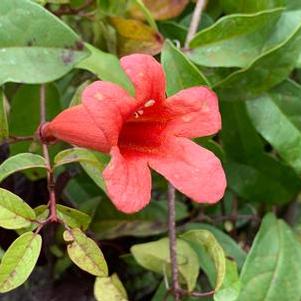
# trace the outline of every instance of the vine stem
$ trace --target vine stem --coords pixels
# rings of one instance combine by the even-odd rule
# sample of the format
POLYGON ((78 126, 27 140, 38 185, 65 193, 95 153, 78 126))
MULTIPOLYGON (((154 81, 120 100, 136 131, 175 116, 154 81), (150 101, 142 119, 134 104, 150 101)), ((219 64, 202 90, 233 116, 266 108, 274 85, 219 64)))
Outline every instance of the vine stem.
POLYGON ((178 273, 177 256, 176 230, 176 224, 175 219, 176 221, 175 199, 175 189, 172 184, 168 183, 168 226, 169 238, 170 260, 171 264, 172 284, 172 291, 174 298, 175 301, 179 301, 180 299, 180 290, 178 273))
MULTIPOLYGON (((49 218, 48 218, 50 222, 58 222, 58 219, 56 209, 55 182, 53 172, 50 159, 49 152, 47 144, 42 142, 43 154, 44 157, 46 162, 47 170, 47 185, 49 193, 49 218)), ((46 122, 46 89, 44 84, 42 84, 40 88, 40 120, 41 124, 42 124, 46 122)))
POLYGON ((191 22, 189 28, 188 33, 186 37, 184 48, 187 49, 189 48, 189 43, 192 39, 197 31, 199 23, 200 24, 202 11, 205 5, 206 1, 204 0, 197 0, 197 1, 193 14, 191 22))

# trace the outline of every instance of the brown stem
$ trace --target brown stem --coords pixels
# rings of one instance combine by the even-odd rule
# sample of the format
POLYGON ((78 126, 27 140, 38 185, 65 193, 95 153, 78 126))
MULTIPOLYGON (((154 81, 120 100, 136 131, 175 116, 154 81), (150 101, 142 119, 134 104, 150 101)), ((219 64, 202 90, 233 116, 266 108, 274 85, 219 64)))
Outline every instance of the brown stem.
POLYGON ((170 259, 171 263, 172 285, 172 291, 174 298, 175 301, 179 301, 180 299, 180 290, 178 272, 177 258, 176 239, 176 225, 175 221, 176 217, 175 204, 175 188, 169 182, 168 189, 168 219, 169 239, 170 259))
MULTIPOLYGON (((46 144, 42 142, 43 154, 44 157, 46 162, 47 168, 47 185, 49 193, 49 218, 48 218, 50 222, 57 222, 58 220, 57 214, 56 211, 56 203, 55 186, 55 182, 53 172, 51 165, 49 153, 47 144, 46 144)), ((40 92, 40 118, 41 124, 45 123, 46 121, 46 96, 45 85, 41 85, 40 92)))
POLYGON ((199 23, 200 24, 202 11, 204 7, 206 1, 204 0, 198 0, 195 7, 192 18, 189 28, 184 47, 186 49, 190 48, 189 47, 189 43, 192 39, 197 31, 199 23))
POLYGON ((72 7, 66 5, 62 5, 58 10, 53 12, 54 14, 58 16, 65 15, 74 15, 79 13, 87 8, 91 5, 92 5, 95 0, 86 0, 85 3, 80 6, 76 8, 72 8, 72 7))
POLYGON ((34 140, 34 136, 15 136, 11 135, 6 139, 5 139, 4 143, 12 144, 15 143, 26 141, 32 141, 34 140))

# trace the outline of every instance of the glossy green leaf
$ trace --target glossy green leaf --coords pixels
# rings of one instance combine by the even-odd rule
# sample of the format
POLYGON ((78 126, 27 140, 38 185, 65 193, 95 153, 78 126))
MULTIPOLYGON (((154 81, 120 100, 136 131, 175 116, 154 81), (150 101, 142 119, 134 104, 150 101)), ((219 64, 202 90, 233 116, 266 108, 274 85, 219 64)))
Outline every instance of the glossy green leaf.
POLYGON ((251 100, 247 102, 248 111, 257 130, 277 151, 284 160, 295 169, 295 171, 301 176, 301 121, 300 117, 301 111, 301 87, 292 81, 285 81, 285 82, 254 100, 251 100))
MULTIPOLYGON (((169 241, 166 237, 157 241, 135 245, 131 247, 131 252, 138 263, 145 268, 152 271, 170 276, 170 268, 169 245, 169 241)), ((189 291, 193 290, 195 286, 199 271, 199 266, 197 254, 195 252, 186 241, 181 239, 177 239, 177 257, 178 265, 180 276, 180 281, 186 283, 187 287, 189 291)))
POLYGON ((212 259, 215 265, 216 273, 215 290, 218 291, 222 284, 225 276, 226 268, 226 260, 224 252, 222 248, 212 233, 206 230, 191 230, 179 236, 183 239, 187 241, 203 247, 207 252, 212 259))
POLYGON ((228 186, 240 196, 250 201, 270 203, 281 203, 288 201, 297 194, 300 189, 300 180, 291 168, 264 152, 264 145, 257 133, 247 113, 245 103, 241 102, 222 102, 221 108, 223 124, 222 129, 221 136, 227 159, 224 164, 227 177, 228 186))
POLYGON ((110 277, 97 277, 94 286, 94 295, 97 301, 126 301, 128 300, 126 291, 125 290, 117 274, 114 274, 110 277))
POLYGON ((105 191, 105 185, 102 176, 102 171, 104 170, 105 166, 108 161, 108 156, 80 148, 74 148, 72 149, 65 150, 57 154, 54 160, 55 165, 54 166, 55 168, 62 165, 77 162, 79 162, 83 168, 86 172, 97 185, 105 191))
POLYGON ((252 14, 246 14, 226 16, 220 19, 213 25, 198 33, 189 44, 193 49, 187 52, 189 58, 199 65, 214 67, 245 67, 260 54, 263 47, 266 41, 270 35, 283 10, 281 9, 276 9, 252 14))
POLYGON ((89 44, 86 44, 86 47, 90 50, 91 55, 77 65, 78 68, 84 69, 89 71, 97 75, 100 79, 112 82, 120 85, 127 90, 134 96, 134 89, 133 85, 121 67, 118 58, 112 54, 106 53, 96 48, 89 44))
POLYGON ((65 24, 41 6, 29 0, 17 1, 19 0, 1 0, 0 5, 0 66, 1 70, 0 79, 0 85, 6 82, 41 83, 52 81, 62 76, 68 72, 80 61, 88 54, 78 36, 65 24))
POLYGON ((256 236, 251 249, 244 266, 241 275, 241 292, 238 299, 240 301, 269 301, 282 300, 299 301, 301 297, 301 288, 299 284, 301 280, 301 272, 298 264, 301 260, 301 245, 296 239, 291 229, 281 220, 277 220, 272 214, 268 214, 263 221, 260 229, 256 236))
POLYGON ((215 238, 221 246, 223 249, 227 257, 231 257, 234 258, 234 259, 237 264, 239 268, 241 268, 245 260, 247 254, 243 250, 230 236, 226 234, 222 231, 215 227, 207 224, 199 223, 189 223, 185 226, 185 230, 196 230, 201 229, 209 231, 213 234, 215 238))
POLYGON ((0 89, 0 145, 2 141, 8 137, 9 133, 7 118, 7 115, 5 101, 5 96, 1 88, 0 89))
POLYGON ((280 7, 284 7, 287 1, 288 0, 224 0, 220 2, 226 13, 249 13, 258 12, 269 9, 280 7))
POLYGON ((73 228, 80 228, 85 231, 88 227, 90 223, 91 219, 87 214, 78 210, 58 204, 57 207, 57 213, 59 218, 70 227, 73 228))
MULTIPOLYGON (((168 225, 166 218, 168 214, 167 203, 165 200, 159 202, 153 201, 141 211, 131 215, 123 213, 117 210, 110 200, 104 199, 106 200, 99 200, 99 204, 94 215, 93 221, 91 224, 91 229, 96 235, 97 239, 113 239, 119 237, 128 236, 143 237, 163 233, 167 231, 168 225)), ((180 220, 188 216, 187 208, 182 202, 176 202, 176 219, 180 220)))
POLYGON ((240 291, 240 286, 241 286, 239 277, 236 264, 235 262, 228 259, 226 261, 226 271, 224 280, 221 287, 219 291, 217 291, 214 295, 214 301, 237 301, 238 296, 240 291))
POLYGON ((166 41, 164 45, 163 50, 161 56, 161 60, 166 74, 167 84, 167 94, 170 95, 174 94, 180 90, 194 86, 205 85, 209 85, 208 81, 202 73, 188 60, 184 54, 169 41, 166 41))
POLYGON ((301 50, 301 24, 284 42, 269 50, 257 58, 246 68, 236 71, 220 82, 215 85, 217 90, 224 100, 246 100, 262 93, 263 92, 268 90, 282 81, 288 76, 296 64, 301 50))
POLYGON ((106 262, 102 253, 100 249, 96 243, 92 239, 88 237, 78 228, 67 230, 64 233, 64 240, 66 241, 68 254, 70 258, 78 267, 87 272, 93 275, 97 276, 104 277, 108 276, 108 268, 106 262))
POLYGON ((41 250, 42 240, 41 236, 37 234, 31 232, 27 232, 22 235, 14 241, 5 253, 2 259, 0 266, 0 293, 5 293, 12 290, 21 285, 25 282, 31 273, 35 266, 39 256, 41 250))
POLYGON ((7 190, 0 188, 0 227, 8 229, 18 229, 29 226, 36 216, 34 210, 18 196, 12 193, 7 190))
POLYGON ((181 45, 184 46, 185 41, 187 33, 187 28, 186 28, 182 25, 174 21, 163 21, 165 22, 161 22, 158 24, 160 33, 166 38, 167 38, 175 42, 177 42, 181 45))
POLYGON ((42 168, 46 169, 47 168, 46 163, 44 158, 38 155, 30 153, 23 153, 16 155, 9 158, 3 162, 0 166, 0 182, 10 175, 16 172, 32 168, 42 168))

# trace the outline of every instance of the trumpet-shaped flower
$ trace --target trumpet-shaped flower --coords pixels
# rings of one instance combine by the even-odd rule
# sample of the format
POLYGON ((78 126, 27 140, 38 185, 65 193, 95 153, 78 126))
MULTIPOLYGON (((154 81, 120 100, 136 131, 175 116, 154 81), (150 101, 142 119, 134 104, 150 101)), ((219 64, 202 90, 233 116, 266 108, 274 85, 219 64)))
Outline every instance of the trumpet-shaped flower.
POLYGON ((170 97, 166 98, 165 89, 165 77, 161 65, 151 56, 139 54, 135 54, 121 58, 121 66, 134 84, 135 90, 135 97, 130 96, 124 89, 113 83, 102 81, 97 81, 88 86, 82 94, 82 104, 65 110, 50 122, 45 124, 41 130, 41 138, 45 141, 59 139, 75 145, 111 154, 111 160, 103 172, 103 176, 109 196, 117 208, 123 212, 130 213, 139 211, 149 203, 151 196, 151 176, 150 167, 162 175, 180 191, 195 201, 201 203, 214 203, 222 198, 226 184, 225 175, 219 159, 212 153, 195 143, 191 139, 217 133, 221 127, 221 121, 216 94, 206 87, 194 87, 183 90, 170 97))

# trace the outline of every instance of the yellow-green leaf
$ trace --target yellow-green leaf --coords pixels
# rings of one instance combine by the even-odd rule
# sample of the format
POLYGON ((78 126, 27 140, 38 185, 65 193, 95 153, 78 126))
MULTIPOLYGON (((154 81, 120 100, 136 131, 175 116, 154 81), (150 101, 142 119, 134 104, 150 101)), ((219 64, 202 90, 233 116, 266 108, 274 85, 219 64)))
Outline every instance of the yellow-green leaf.
POLYGON ((220 288, 223 282, 225 276, 226 268, 226 260, 224 252, 222 248, 212 233, 206 230, 191 230, 179 236, 184 240, 191 242, 195 244, 200 244, 208 253, 213 260, 216 270, 217 274, 215 288, 216 292, 220 288))
MULTIPOLYGON (((139 244, 132 246, 131 251, 135 259, 140 265, 149 270, 162 274, 171 275, 170 263, 169 242, 168 238, 164 238, 157 241, 147 243, 139 244)), ((177 258, 178 266, 180 274, 180 281, 186 284, 189 291, 193 290, 195 286, 199 271, 199 263, 197 255, 193 249, 186 241, 181 239, 177 239, 177 258)))
POLYGON ((31 232, 27 232, 22 235, 14 241, 5 253, 2 259, 0 266, 0 293, 4 293, 10 291, 19 286, 23 284, 27 279, 31 273, 35 266, 39 256, 41 250, 42 240, 41 236, 39 234, 35 234, 31 232))
POLYGON ((160 33, 154 30, 154 29, 138 20, 121 18, 122 17, 111 17, 110 21, 112 25, 115 29, 117 33, 118 41, 118 52, 120 56, 121 56, 133 53, 143 53, 153 55, 158 54, 161 50, 163 43, 163 39, 160 33))
POLYGON ((34 210, 18 196, 4 189, 0 188, 0 227, 8 229, 19 229, 25 227, 31 226, 31 221, 35 219, 36 216, 34 210))
POLYGON ((91 219, 86 213, 80 211, 73 208, 68 207, 61 205, 57 204, 57 211, 58 217, 66 223, 69 227, 74 228, 81 228, 85 231, 87 229, 90 223, 91 219))
POLYGON ((35 154, 29 153, 22 153, 11 157, 4 161, 0 166, 0 182, 10 175, 18 171, 19 171, 32 168, 47 168, 45 160, 43 157, 35 154))
POLYGON ((70 258, 78 267, 87 272, 93 275, 97 276, 104 277, 108 276, 108 270, 106 262, 102 253, 96 242, 95 242, 84 234, 80 229, 77 228, 73 229, 64 231, 64 239, 67 243, 67 251, 70 258))
POLYGON ((109 159, 106 155, 80 148, 74 148, 72 149, 65 150, 57 154, 54 160, 54 168, 58 167, 58 166, 66 164, 75 162, 79 162, 85 171, 96 184, 105 191, 105 185, 102 176, 102 171, 104 170, 105 166, 109 159))
POLYGON ((97 277, 95 282, 94 289, 94 295, 97 301, 127 301, 128 299, 127 294, 117 274, 114 274, 110 277, 97 277))

